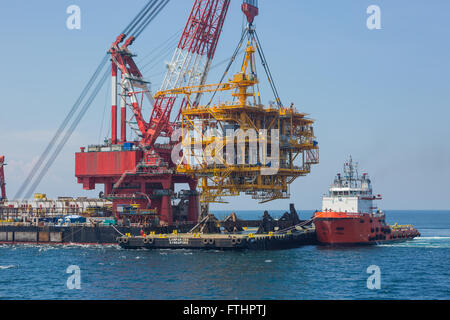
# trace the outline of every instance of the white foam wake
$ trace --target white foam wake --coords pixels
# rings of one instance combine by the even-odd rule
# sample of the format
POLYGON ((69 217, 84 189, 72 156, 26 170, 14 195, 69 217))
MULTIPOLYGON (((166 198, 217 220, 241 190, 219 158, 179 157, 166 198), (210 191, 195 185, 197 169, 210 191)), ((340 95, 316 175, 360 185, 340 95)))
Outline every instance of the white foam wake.
POLYGON ((432 236, 428 237, 420 237, 410 240, 399 242, 380 244, 380 246, 391 247, 398 247, 421 248, 450 248, 450 237, 442 236, 432 236))
POLYGON ((6 265, 4 266, 0 265, 0 270, 8 269, 18 267, 15 265, 6 265))

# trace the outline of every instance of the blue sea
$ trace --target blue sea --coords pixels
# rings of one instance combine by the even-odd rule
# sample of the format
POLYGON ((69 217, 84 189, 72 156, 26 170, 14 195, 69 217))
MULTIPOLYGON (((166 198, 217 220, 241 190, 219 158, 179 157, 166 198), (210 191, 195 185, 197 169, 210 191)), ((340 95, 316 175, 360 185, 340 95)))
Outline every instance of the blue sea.
MULTIPOLYGON (((419 238, 403 243, 361 247, 338 247, 306 246, 294 249, 275 251, 251 251, 235 252, 180 250, 128 251, 115 246, 43 245, 0 245, 0 299, 296 299, 450 299, 450 211, 386 211, 388 223, 414 224, 423 235, 419 238), (368 266, 378 266, 380 289, 368 289, 367 279, 373 274, 367 272, 368 266), (79 267, 79 273, 66 273, 71 265, 79 267), (79 289, 73 285, 72 277, 79 274, 79 289)), ((239 217, 256 219, 262 212, 237 211, 239 217)), ((302 219, 311 217, 312 211, 298 211, 302 219)), ((216 212, 217 217, 224 216, 225 212, 216 212)), ((283 212, 270 213, 275 216, 283 212)))

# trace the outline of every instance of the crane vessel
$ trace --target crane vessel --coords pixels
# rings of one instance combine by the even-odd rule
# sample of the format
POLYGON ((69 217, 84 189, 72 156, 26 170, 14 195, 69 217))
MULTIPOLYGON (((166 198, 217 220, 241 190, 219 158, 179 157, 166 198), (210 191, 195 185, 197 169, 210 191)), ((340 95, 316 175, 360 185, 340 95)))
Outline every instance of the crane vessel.
MULTIPOLYGON (((259 11, 257 0, 244 0, 241 7, 248 23, 219 82, 214 84, 206 84, 228 11, 231 0, 195 0, 183 31, 159 90, 153 94, 130 48, 146 27, 170 0, 150 0, 123 32, 118 35, 82 94, 83 96, 94 86, 94 92, 81 111, 81 117, 105 80, 110 76, 112 92, 111 113, 111 136, 101 145, 82 146, 75 156, 75 177, 85 190, 94 190, 99 183, 104 186, 99 206, 111 215, 115 222, 106 242, 119 233, 119 243, 127 248, 129 236, 137 234, 139 243, 144 244, 150 233, 173 232, 178 239, 181 232, 189 232, 177 246, 196 241, 198 233, 223 235, 224 230, 238 233, 250 227, 256 228, 260 237, 247 232, 237 238, 218 246, 243 247, 256 241, 255 247, 269 247, 272 240, 283 247, 310 240, 314 230, 310 222, 300 221, 293 207, 279 220, 272 219, 266 212, 262 221, 243 221, 232 215, 220 223, 209 211, 209 203, 224 202, 224 197, 235 196, 244 193, 261 202, 290 198, 289 185, 297 178, 309 174, 313 165, 319 162, 318 147, 313 128, 314 121, 291 105, 287 107, 282 103, 253 22, 259 11), (256 69, 258 56, 275 100, 266 106, 261 102, 260 81, 256 69), (228 79, 228 72, 243 49, 244 59, 239 71, 228 79), (106 64, 111 65, 95 87, 95 81, 106 64), (127 141, 127 128, 135 132, 138 139, 127 141), (147 121, 142 112, 144 106, 152 108, 147 121), (178 186, 188 186, 187 190, 176 191, 178 186), (119 228, 137 226, 134 230, 119 228)), ((57 148, 28 193, 36 186, 64 144, 64 138, 62 145, 57 148)), ((41 222, 42 206, 32 210, 36 223, 41 222)), ((201 247, 207 245, 214 246, 222 240, 217 240, 197 241, 201 247)), ((9 204, 7 208, 17 216, 18 208, 9 204)), ((91 224, 98 227, 98 221, 88 219, 91 224)), ((33 206, 27 205, 22 211, 30 210, 33 206)), ((39 234, 29 237, 39 240, 39 234)), ((62 135, 58 130, 55 139, 62 135)), ((76 124, 68 129, 75 130, 76 124)), ((76 208, 82 207, 75 201, 76 208)), ((168 239, 167 246, 173 245, 168 239)))
POLYGON ((134 39, 121 33, 109 50, 112 66, 112 118, 111 138, 107 145, 83 147, 76 155, 76 177, 84 189, 91 190, 99 183, 104 184, 104 194, 113 204, 113 211, 118 218, 121 206, 138 205, 144 214, 151 213, 167 226, 177 221, 197 222, 200 212, 200 203, 220 202, 224 196, 235 196, 243 192, 263 201, 289 197, 288 186, 298 177, 310 173, 311 165, 318 163, 318 148, 313 129, 313 121, 294 109, 284 107, 278 95, 252 21, 258 13, 257 1, 244 1, 242 8, 249 23, 243 34, 231 62, 244 42, 248 41, 241 70, 228 81, 217 84, 205 84, 229 5, 230 1, 218 0, 202 1, 196 0, 159 91, 152 96, 146 82, 134 61, 129 48, 134 39), (276 104, 267 107, 262 104, 257 86, 259 82, 256 72, 256 50, 260 56, 275 94, 276 104), (206 99, 208 93, 213 95, 229 91, 236 101, 213 103, 213 97, 206 99), (223 154, 232 155, 223 161, 209 161, 206 156, 208 149, 218 150, 223 154), (242 136, 242 142, 236 153, 229 146, 238 136, 226 136, 226 130, 231 128, 242 136), (121 140, 117 136, 117 113, 118 95, 116 87, 121 89, 121 140), (277 150, 260 150, 263 140, 272 147, 272 132, 279 133, 277 150), (145 122, 142 112, 144 97, 152 104, 151 118, 145 122), (137 133, 141 140, 126 141, 126 123, 137 133), (190 188, 175 195, 175 184, 187 184, 190 188), (172 206, 172 199, 178 198, 185 208, 172 206), (178 145, 181 161, 174 161, 173 156, 178 145), (126 108, 132 111, 132 120, 126 121, 126 108), (272 174, 263 172, 274 168, 276 163, 277 170, 272 174), (257 145, 256 153, 252 153, 249 145, 257 145), (238 164, 238 156, 246 160, 238 164), (174 134, 177 129, 179 134, 174 140, 174 134), (210 102, 202 104, 205 99, 210 102))

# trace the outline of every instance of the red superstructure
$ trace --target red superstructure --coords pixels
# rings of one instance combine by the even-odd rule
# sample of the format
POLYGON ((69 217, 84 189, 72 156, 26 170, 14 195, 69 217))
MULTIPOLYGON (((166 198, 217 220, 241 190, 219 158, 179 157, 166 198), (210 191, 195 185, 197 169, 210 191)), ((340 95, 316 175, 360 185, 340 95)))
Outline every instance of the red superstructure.
MULTIPOLYGON (((109 50, 112 63, 112 115, 111 140, 104 145, 81 148, 81 152, 76 153, 76 162, 75 175, 85 190, 93 190, 96 184, 104 184, 105 196, 113 201, 113 212, 118 216, 118 206, 127 205, 135 205, 143 210, 152 209, 163 224, 172 224, 174 220, 197 221, 199 213, 199 203, 196 178, 189 175, 176 173, 176 167, 170 158, 174 143, 170 138, 175 128, 175 121, 171 119, 171 113, 176 103, 176 95, 156 94, 154 99, 143 76, 133 59, 133 54, 128 50, 136 37, 120 34, 109 50), (147 123, 141 112, 145 99, 152 105, 151 117, 147 123), (117 125, 118 94, 117 89, 119 84, 121 91, 120 96, 121 112, 120 127, 121 133, 119 141, 117 125), (127 141, 126 129, 127 124, 138 134, 140 141, 127 141), (175 184, 187 184, 190 188, 175 195, 175 184), (127 121, 126 111, 127 107, 133 112, 131 120, 127 121), (175 208, 171 201, 175 199, 181 200, 175 208)), ((165 77, 160 91, 191 85, 204 85, 214 55, 228 9, 230 0, 195 0, 192 10, 165 77)), ((183 106, 183 101, 179 101, 179 111, 183 106)))
POLYGON ((5 157, 4 156, 0 156, 0 190, 1 192, 0 197, 1 195, 0 200, 5 199, 6 199, 6 189, 5 185, 6 185, 5 181, 4 168, 4 161, 5 157))
POLYGON ((415 228, 410 225, 400 226, 396 224, 392 226, 387 225, 385 221, 385 214, 376 208, 373 204, 373 200, 380 200, 381 196, 372 194, 371 182, 366 173, 359 177, 356 167, 351 158, 344 166, 344 176, 338 174, 334 182, 329 189, 329 194, 323 197, 322 211, 315 213, 313 218, 316 229, 317 238, 320 243, 327 244, 374 244, 382 242, 412 239, 421 235, 415 228))

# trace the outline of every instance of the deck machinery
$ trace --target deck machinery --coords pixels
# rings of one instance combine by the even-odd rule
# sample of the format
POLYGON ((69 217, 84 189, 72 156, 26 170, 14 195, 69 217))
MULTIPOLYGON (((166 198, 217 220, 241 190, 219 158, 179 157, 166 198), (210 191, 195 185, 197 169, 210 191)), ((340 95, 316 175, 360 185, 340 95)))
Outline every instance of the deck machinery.
POLYGON ((84 189, 91 190, 98 184, 105 184, 105 197, 111 200, 116 218, 120 215, 118 208, 124 205, 140 206, 142 214, 154 214, 162 224, 171 224, 175 221, 197 221, 200 209, 199 194, 197 190, 199 178, 202 203, 222 202, 222 196, 235 196, 244 192, 264 202, 289 197, 289 184, 298 177, 309 173, 312 164, 318 163, 318 148, 312 127, 313 121, 295 110, 292 105, 287 108, 283 106, 277 92, 252 22, 258 13, 257 0, 245 0, 241 8, 249 22, 220 84, 205 84, 229 5, 231 0, 196 0, 161 87, 157 93, 152 95, 128 48, 135 40, 121 33, 109 50, 112 64, 112 124, 110 141, 101 146, 90 146, 76 154, 76 177, 84 189), (276 103, 268 107, 262 106, 255 66, 255 52, 258 52, 275 96, 276 103), (248 40, 243 67, 229 82, 223 82, 224 78, 245 40, 248 40), (229 154, 233 148, 232 159, 210 163, 205 155, 229 154), (229 91, 236 101, 213 103, 214 96, 229 91), (145 98, 152 106, 150 121, 146 122, 141 112, 145 98), (126 130, 127 124, 139 135, 140 141, 126 141, 126 130), (117 108, 119 95, 121 104, 120 140, 117 135, 117 108), (189 184, 189 190, 184 190, 175 195, 174 184, 189 184), (227 145, 240 137, 244 138, 236 148, 227 145), (132 119, 127 121, 126 108, 132 109, 132 119), (233 129, 237 135, 232 137, 227 136, 227 129, 233 129), (177 196, 180 200, 179 206, 172 206, 172 201, 177 196), (212 95, 207 104, 201 105, 208 93, 212 95), (256 146, 256 152, 249 147, 256 146), (241 164, 237 159, 245 159, 241 164), (117 92, 118 85, 122 92, 117 92), (176 113, 170 117, 175 108, 176 113))

